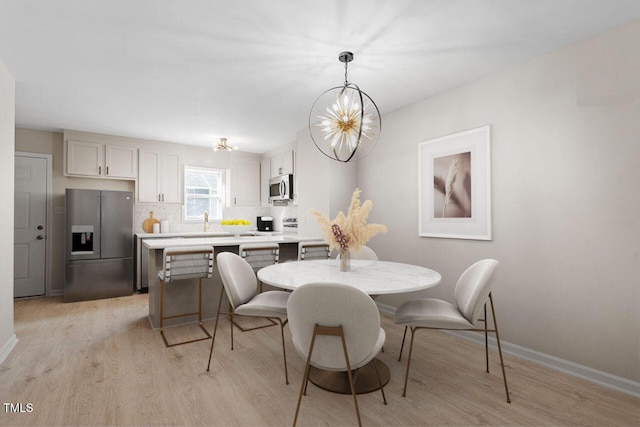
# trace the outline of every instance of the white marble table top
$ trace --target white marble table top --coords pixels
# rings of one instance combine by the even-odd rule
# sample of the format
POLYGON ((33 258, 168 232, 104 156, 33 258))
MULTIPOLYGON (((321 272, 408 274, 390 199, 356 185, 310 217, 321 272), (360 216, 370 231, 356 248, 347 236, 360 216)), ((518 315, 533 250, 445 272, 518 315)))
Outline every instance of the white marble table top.
POLYGON ((281 288, 293 290, 297 287, 307 283, 324 282, 334 282, 348 284, 361 290, 370 295, 392 294, 422 290, 437 285, 441 280, 441 275, 435 271, 424 267, 408 264, 383 261, 360 260, 354 259, 350 261, 350 270, 346 272, 340 271, 338 258, 328 260, 316 260, 287 262, 276 264, 258 270, 258 279, 267 284, 281 288))

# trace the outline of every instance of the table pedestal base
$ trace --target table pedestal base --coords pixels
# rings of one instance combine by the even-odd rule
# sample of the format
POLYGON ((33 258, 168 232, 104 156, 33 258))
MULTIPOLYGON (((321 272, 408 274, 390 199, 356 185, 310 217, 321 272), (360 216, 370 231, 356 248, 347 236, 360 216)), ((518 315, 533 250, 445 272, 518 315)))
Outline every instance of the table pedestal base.
MULTIPOLYGON (((310 366, 309 380, 315 385, 325 390, 342 394, 351 394, 351 391, 347 372, 329 371, 316 368, 310 366)), ((373 360, 358 370, 357 375, 353 371, 356 393, 363 394, 375 391, 380 389, 373 360)), ((378 359, 376 359, 381 382, 383 386, 389 382, 390 378, 390 371, 387 365, 378 359)))

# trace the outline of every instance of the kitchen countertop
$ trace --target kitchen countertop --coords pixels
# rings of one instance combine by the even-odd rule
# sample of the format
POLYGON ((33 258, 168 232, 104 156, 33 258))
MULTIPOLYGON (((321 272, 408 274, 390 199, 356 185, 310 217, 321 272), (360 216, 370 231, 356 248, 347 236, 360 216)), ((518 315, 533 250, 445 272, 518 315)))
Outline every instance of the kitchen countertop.
MULTIPOLYGON (((313 241, 322 240, 321 238, 313 237, 307 237, 289 234, 272 236, 266 235, 253 236, 249 235, 236 237, 227 233, 219 233, 211 237, 192 237, 180 239, 172 238, 164 238, 143 239, 143 246, 152 250, 159 249, 163 249, 167 247, 207 245, 216 246, 233 246, 248 243, 297 243, 303 241, 313 241)), ((175 233, 177 237, 186 237, 186 233, 175 233)), ((165 236, 170 237, 171 233, 166 233, 165 236)))
POLYGON ((200 232, 180 232, 158 233, 136 233, 136 237, 143 239, 150 238, 158 238, 181 237, 209 237, 224 236, 228 236, 231 234, 223 231, 209 231, 205 232, 204 231, 200 232))

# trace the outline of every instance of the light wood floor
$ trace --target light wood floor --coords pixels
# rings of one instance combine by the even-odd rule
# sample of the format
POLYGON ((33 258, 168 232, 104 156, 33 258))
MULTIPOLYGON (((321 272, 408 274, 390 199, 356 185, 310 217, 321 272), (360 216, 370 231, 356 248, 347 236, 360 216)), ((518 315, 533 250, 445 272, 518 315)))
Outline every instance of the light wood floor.
MULTIPOLYGON (((16 301, 15 307, 17 346, 0 367, 0 401, 14 403, 32 403, 32 413, 6 413, 0 407, 0 425, 157 425, 286 426, 292 423, 304 363, 287 338, 290 385, 284 383, 279 328, 275 327, 244 333, 235 333, 235 350, 229 350, 229 322, 224 319, 218 332, 211 372, 205 372, 210 340, 167 349, 157 331, 151 331, 147 321, 147 295, 135 295, 131 297, 63 304, 61 298, 42 298, 16 301)), ((640 425, 640 400, 507 355, 507 374, 513 402, 506 404, 497 353, 491 353, 491 374, 484 373, 484 349, 480 346, 443 332, 423 331, 417 335, 407 398, 401 396, 405 362, 396 361, 403 331, 384 316, 383 326, 388 334, 384 352, 378 357, 391 368, 391 380, 386 389, 388 406, 384 406, 379 392, 358 396, 364 425, 379 426, 470 425, 583 426, 640 425)), ((311 385, 302 403, 299 425, 356 425, 351 397, 326 392, 311 385)), ((207 322, 207 328, 213 330, 213 322, 207 322)))

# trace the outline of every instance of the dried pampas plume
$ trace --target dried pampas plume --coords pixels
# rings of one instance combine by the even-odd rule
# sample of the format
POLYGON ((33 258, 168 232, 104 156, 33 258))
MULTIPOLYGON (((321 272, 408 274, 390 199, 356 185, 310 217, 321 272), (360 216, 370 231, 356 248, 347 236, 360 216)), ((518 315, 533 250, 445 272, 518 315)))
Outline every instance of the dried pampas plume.
POLYGON ((449 170, 448 175, 445 182, 445 197, 443 205, 442 216, 444 219, 445 215, 445 211, 450 201, 454 191, 454 188, 453 188, 457 178, 458 168, 458 161, 454 159, 451 163, 449 170))
POLYGON ((366 222, 369 214, 372 208, 372 202, 368 200, 361 204, 360 201, 360 194, 361 190, 358 187, 353 193, 347 216, 346 217, 342 211, 338 213, 335 219, 332 221, 313 208, 308 211, 316 218, 325 235, 325 239, 328 243, 331 249, 341 250, 341 242, 336 242, 333 225, 338 226, 344 236, 348 237, 348 248, 354 251, 358 251, 361 247, 365 245, 370 238, 380 233, 389 231, 386 226, 382 224, 367 224, 366 222))

